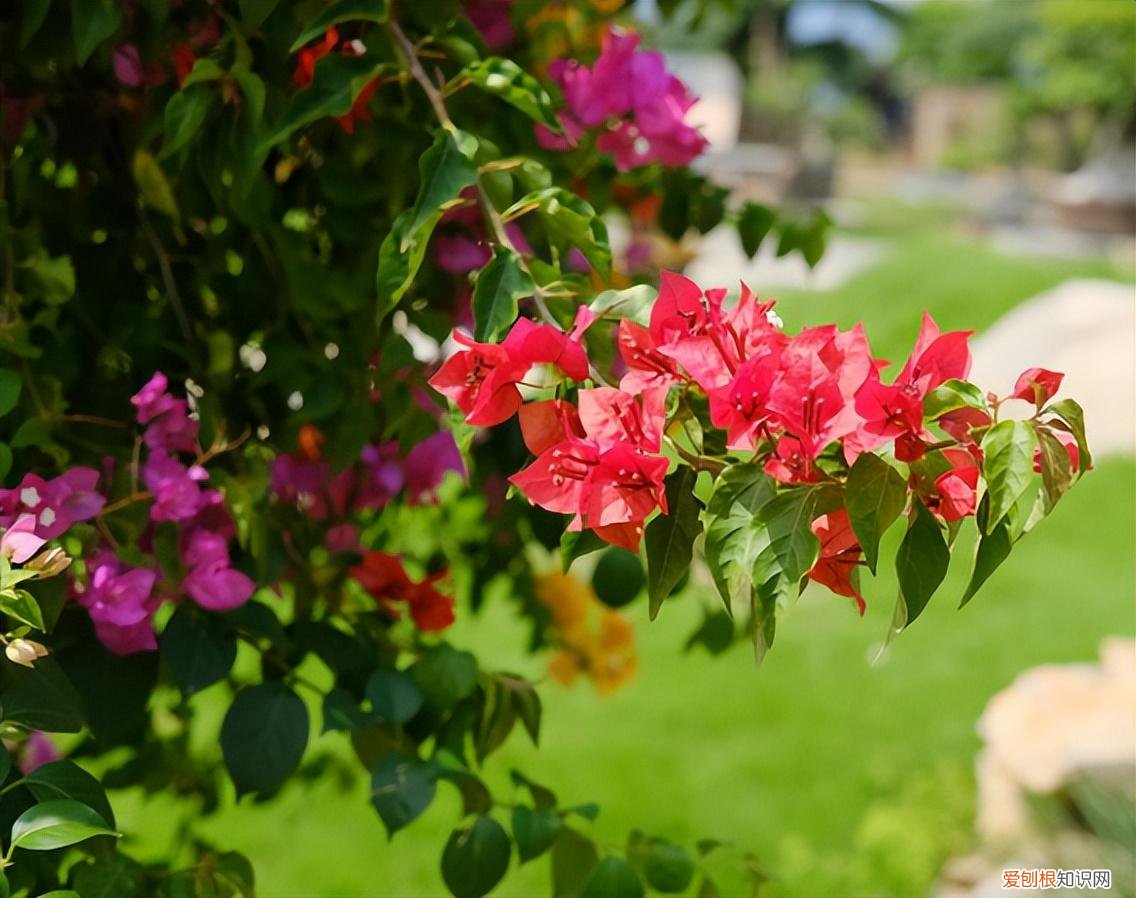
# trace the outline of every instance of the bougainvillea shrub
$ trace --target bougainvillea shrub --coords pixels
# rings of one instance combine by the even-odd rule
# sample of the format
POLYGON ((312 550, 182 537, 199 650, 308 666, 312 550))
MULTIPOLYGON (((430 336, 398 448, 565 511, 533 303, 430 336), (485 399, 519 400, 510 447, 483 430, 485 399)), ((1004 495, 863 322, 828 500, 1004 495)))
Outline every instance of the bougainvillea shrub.
POLYGON ((481 776, 507 738, 539 740, 543 700, 555 694, 450 640, 450 625, 489 602, 510 602, 556 683, 588 679, 603 696, 635 675, 635 595, 645 590, 652 619, 704 563, 723 604, 690 639, 716 653, 747 632, 759 661, 774 641, 777 613, 811 582, 837 595, 832 614, 884 600, 869 578, 884 563, 899 573, 894 633, 915 621, 942 581, 961 528, 978 532, 964 604, 1091 464, 1078 404, 1058 396, 1061 374, 1032 368, 1014 384, 970 384, 969 332, 945 332, 914 308, 907 360, 878 359, 864 330, 819 323, 790 334, 758 285, 696 284, 663 264, 667 243, 730 226, 751 257, 766 240, 814 265, 824 249, 824 213, 727 202, 727 191, 687 167, 708 148, 690 113, 696 98, 621 15, 621 2, 357 2, 35 0, 0 11, 0 559, 3 888, 16 895, 69 889, 82 895, 252 895, 255 873, 236 845, 212 845, 193 835, 166 859, 140 861, 119 843, 107 787, 166 793, 207 815, 235 801, 271 798, 326 743, 348 747, 388 836, 413 824, 442 789, 456 789, 464 808, 440 854, 440 880, 458 898, 487 894, 513 865, 549 857, 554 895, 714 894, 705 859, 720 843, 681 846, 636 829, 619 852, 587 835, 599 808, 512 772, 513 794, 492 795, 481 776), (904 531, 895 559, 881 557, 881 537, 892 525, 904 531), (224 711, 218 727, 190 698, 202 692, 224 711), (614 254, 606 226, 619 220, 632 238, 614 254))

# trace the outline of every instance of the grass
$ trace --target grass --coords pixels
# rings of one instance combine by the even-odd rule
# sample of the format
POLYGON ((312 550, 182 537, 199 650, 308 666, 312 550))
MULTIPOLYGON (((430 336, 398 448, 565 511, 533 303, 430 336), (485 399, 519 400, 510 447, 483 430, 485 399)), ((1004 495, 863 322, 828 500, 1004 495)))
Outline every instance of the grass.
MULTIPOLYGON (((887 572, 868 586, 869 612, 860 620, 846 600, 810 591, 782 618, 775 647, 760 670, 743 643, 719 658, 680 650, 711 598, 695 593, 668 604, 651 625, 642 601, 629 609, 636 619, 641 665, 637 679, 612 697, 600 700, 587 685, 542 687, 546 717, 539 751, 518 734, 487 765, 485 777, 502 796, 511 796, 506 774, 512 765, 555 788, 565 802, 598 801, 604 809, 591 831, 602 844, 620 845, 633 826, 688 844, 709 835, 753 851, 776 876, 770 890, 783 896, 925 895, 945 855, 967 850, 972 823, 975 722, 991 696, 1032 665, 1094 659, 1102 638, 1136 632, 1133 604, 1136 466, 1132 459, 1105 459, 1020 546, 969 607, 955 611, 967 575, 965 547, 957 553, 947 581, 921 619, 872 666, 891 615, 895 583, 887 572)), ((194 824, 197 835, 250 856, 264 896, 431 896, 445 894, 438 867, 442 844, 460 814, 457 798, 446 786, 424 817, 389 843, 368 801, 364 776, 293 782, 272 805, 227 802, 223 812, 194 824)), ((876 351, 901 362, 917 330, 919 311, 928 307, 945 328, 987 326, 1023 299, 1072 276, 1116 276, 1110 265, 1012 259, 967 242, 945 240, 929 226, 904 235, 888 258, 832 293, 782 295, 786 323, 865 320, 876 351)), ((542 662, 524 655, 524 635, 505 602, 457 625, 452 638, 496 666, 539 676, 542 662)), ((114 795, 123 830, 144 833, 135 847, 160 854, 178 837, 172 804, 133 791, 114 795)), ((511 869, 495 896, 548 894, 546 859, 511 869)), ((311 755, 349 756, 345 736, 334 734, 321 738, 311 755)), ((722 891, 735 895, 742 883, 726 879, 722 891)))

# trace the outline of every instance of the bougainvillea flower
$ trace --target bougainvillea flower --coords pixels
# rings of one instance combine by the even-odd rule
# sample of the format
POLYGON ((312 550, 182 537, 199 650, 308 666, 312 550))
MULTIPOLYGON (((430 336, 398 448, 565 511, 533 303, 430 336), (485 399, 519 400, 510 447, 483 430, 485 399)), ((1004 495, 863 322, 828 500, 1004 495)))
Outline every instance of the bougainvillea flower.
POLYGON ((112 65, 116 78, 124 84, 130 87, 137 87, 142 85, 144 78, 144 70, 138 47, 131 43, 123 43, 115 48, 112 58, 112 65))
POLYGON ((633 394, 656 387, 667 387, 682 380, 674 361, 661 353, 655 344, 648 329, 628 319, 621 319, 617 331, 617 342, 620 354, 628 369, 620 381, 620 390, 633 394))
POLYGON ((950 379, 965 379, 970 370, 971 356, 967 341, 974 331, 957 331, 941 334, 937 325, 930 314, 925 312, 922 319, 920 331, 912 352, 896 380, 896 384, 912 386, 922 398, 931 390, 950 379))
POLYGON ((1017 379, 1010 398, 1019 399, 1031 402, 1040 408, 1057 393, 1064 378, 1064 374, 1037 367, 1025 370, 1017 379))
POLYGON ((860 563, 861 549, 853 530, 846 510, 842 508, 821 516, 812 522, 811 529, 820 542, 820 553, 817 561, 807 574, 808 578, 825 586, 833 592, 854 599, 859 613, 863 615, 866 609, 866 602, 855 583, 855 574, 860 563))
MULTIPOLYGON (((1075 437, 1067 431, 1056 427, 1050 427, 1049 431, 1063 446, 1069 459, 1071 470, 1076 473, 1080 468, 1080 449, 1075 437)), ((1040 447, 1034 450, 1033 461, 1033 470, 1039 474, 1042 470, 1042 459, 1040 447)))
POLYGON ((394 603, 405 603, 416 626, 425 631, 437 631, 447 628, 454 620, 453 599, 438 591, 433 584, 444 576, 444 571, 418 583, 411 580, 398 556, 379 551, 371 551, 364 554, 360 564, 351 568, 349 573, 385 610, 397 619, 400 610, 394 603))
POLYGON ((437 490, 447 472, 455 472, 464 479, 466 472, 464 461, 451 432, 441 431, 420 442, 408 452, 403 465, 408 505, 437 504, 437 490))
POLYGON ((74 523, 95 517, 105 504, 105 498, 95 490, 100 475, 94 468, 76 467, 49 481, 33 473, 27 474, 15 488, 0 490, 0 527, 9 527, 22 515, 34 516, 36 535, 46 540, 58 537, 74 523))
POLYGON ((514 41, 516 34, 511 19, 512 0, 467 0, 463 5, 463 11, 490 49, 496 52, 514 41))
POLYGON ((976 446, 976 441, 972 432, 974 428, 989 426, 992 420, 991 416, 985 411, 969 406, 965 406, 944 414, 937 419, 938 426, 951 437, 963 444, 970 446, 976 446))
POLYGON ((208 473, 198 465, 185 466, 170 456, 153 451, 143 466, 142 479, 154 500, 150 515, 152 521, 183 521, 192 518, 205 504, 205 496, 200 484, 208 478, 208 473))
POLYGON ((793 436, 783 435, 778 438, 774 452, 765 462, 764 471, 779 482, 790 484, 791 483, 816 482, 821 477, 812 459, 804 451, 800 440, 793 436))
POLYGON ((214 611, 227 611, 243 605, 251 597, 255 590, 255 583, 245 574, 228 566, 227 552, 225 559, 196 567, 188 573, 182 582, 182 588, 201 607, 214 611))
POLYGON ((713 425, 727 430, 727 447, 733 449, 753 449, 759 436, 766 431, 773 414, 766 405, 771 388, 778 371, 779 354, 771 350, 752 356, 742 363, 733 379, 725 386, 710 392, 710 414, 713 425))
POLYGON ((36 730, 30 733, 23 747, 19 763, 20 771, 26 776, 44 765, 60 759, 61 755, 57 747, 46 733, 36 730))
POLYGON ((168 381, 165 375, 158 371, 130 401, 136 408, 136 419, 139 424, 147 425, 144 434, 144 441, 150 450, 170 452, 196 452, 199 422, 190 417, 187 401, 168 394, 168 381))
POLYGON ((588 436, 602 442, 627 442, 647 452, 659 452, 665 420, 666 389, 655 387, 635 396, 609 386, 580 391, 578 395, 579 419, 588 436))
POLYGON ((955 521, 974 514, 977 506, 977 491, 980 469, 971 453, 963 449, 943 449, 942 454, 951 465, 951 469, 935 478, 935 486, 938 497, 937 512, 947 521, 955 521))
POLYGON ((297 54, 297 63, 293 73, 293 82, 297 88, 302 89, 308 87, 314 79, 315 66, 318 60, 332 52, 340 39, 337 30, 333 27, 327 30, 319 40, 299 50, 297 54))
POLYGON ((695 101, 682 82, 667 71, 663 56, 659 52, 639 50, 640 36, 610 28, 604 36, 600 55, 591 69, 572 59, 557 59, 549 65, 549 75, 565 95, 566 108, 560 116, 563 137, 538 124, 536 131, 538 142, 547 149, 569 149, 588 129, 600 129, 597 146, 601 151, 612 155, 617 168, 626 170, 654 162, 670 166, 685 165, 705 150, 708 141, 684 119, 695 101))
POLYGON ((34 556, 44 544, 46 540, 36 535, 36 517, 27 513, 18 517, 14 523, 6 529, 0 539, 0 554, 17 564, 22 564, 34 556))
POLYGON ((183 85, 196 64, 196 57, 192 48, 188 44, 180 43, 174 46, 171 52, 174 71, 179 87, 183 85))
POLYGON ((539 364, 552 364, 574 380, 584 380, 588 375, 588 360, 580 341, 582 335, 576 328, 572 334, 567 334, 550 325, 536 323, 521 317, 500 344, 480 343, 457 331, 452 332, 454 340, 466 348, 452 355, 429 381, 431 386, 455 403, 466 415, 466 422, 480 426, 491 426, 509 419, 521 405, 521 394, 517 386, 532 367, 539 364))
POLYGON ((353 101, 349 111, 343 115, 336 117, 336 121, 346 134, 353 134, 357 123, 363 122, 367 123, 374 121, 367 107, 380 84, 380 79, 375 78, 365 84, 353 101))

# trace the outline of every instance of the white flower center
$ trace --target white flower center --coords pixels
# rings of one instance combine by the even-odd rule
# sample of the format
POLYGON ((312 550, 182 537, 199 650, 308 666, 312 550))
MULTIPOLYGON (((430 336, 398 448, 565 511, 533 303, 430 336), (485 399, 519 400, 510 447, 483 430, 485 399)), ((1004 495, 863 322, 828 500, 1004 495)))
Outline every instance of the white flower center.
POLYGON ((35 487, 26 487, 20 493, 20 502, 26 506, 33 508, 40 504, 41 500, 41 496, 35 487))

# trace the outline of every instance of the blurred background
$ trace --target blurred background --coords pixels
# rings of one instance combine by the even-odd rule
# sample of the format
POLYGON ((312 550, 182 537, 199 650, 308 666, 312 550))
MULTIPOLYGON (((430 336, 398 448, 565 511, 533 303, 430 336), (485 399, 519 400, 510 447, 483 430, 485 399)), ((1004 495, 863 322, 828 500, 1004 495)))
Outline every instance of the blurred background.
MULTIPOLYGON (((635 625, 636 675, 606 696, 586 682, 544 684, 545 720, 539 752, 517 737, 490 764, 485 778, 506 793, 511 764, 556 787, 563 801, 600 801, 596 838, 615 843, 637 824, 687 844, 707 835, 729 842, 719 883, 726 895, 831 896, 999 895, 1002 868, 1110 868, 1113 894, 1132 895, 1136 830, 1136 287, 1136 5, 1128 0, 717 0, 641 0, 633 7, 641 27, 702 99, 696 113, 713 144, 700 169, 743 199, 825 210, 834 222, 824 258, 814 270, 766 245, 749 261, 727 227, 658 252, 707 287, 747 281, 761 296, 776 296, 785 324, 864 321, 876 353, 902 363, 926 309, 947 329, 976 328, 974 381, 1002 393, 1031 364, 1067 372, 1065 390, 1085 405, 1096 467, 1024 541, 971 605, 955 610, 967 578, 965 546, 921 621, 885 647, 897 585, 888 571, 866 587, 870 610, 861 620, 849 601, 809 590, 780 622, 776 646, 759 670, 744 640, 722 650, 710 635, 683 648, 719 600, 696 580, 649 625, 643 596, 622 609, 635 625), (678 7, 664 28, 659 6, 678 7)), ((367 784, 346 775, 289 784, 269 809, 245 803, 198 829, 248 853, 265 896, 426 896, 442 894, 437 852, 458 814, 457 798, 443 791, 424 818, 388 845, 367 799, 367 784), (287 856, 278 851, 277 827, 291 834, 287 856)), ((461 615, 452 638, 521 673, 540 677, 547 659, 529 657, 508 602, 489 602, 477 618, 461 615)), ((179 838, 179 820, 129 791, 114 798, 126 831, 143 828, 154 847, 179 838)), ((547 859, 511 871, 495 895, 547 894, 547 859)), ((343 733, 324 735, 309 768, 338 768, 351 749, 343 733)))

